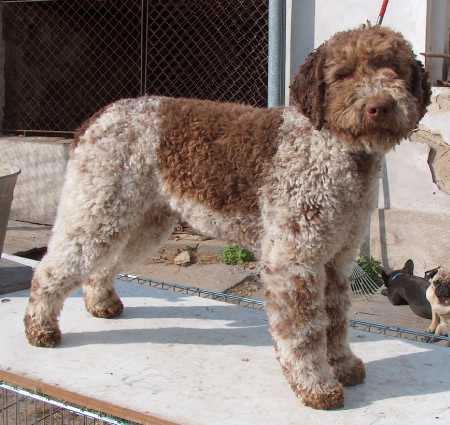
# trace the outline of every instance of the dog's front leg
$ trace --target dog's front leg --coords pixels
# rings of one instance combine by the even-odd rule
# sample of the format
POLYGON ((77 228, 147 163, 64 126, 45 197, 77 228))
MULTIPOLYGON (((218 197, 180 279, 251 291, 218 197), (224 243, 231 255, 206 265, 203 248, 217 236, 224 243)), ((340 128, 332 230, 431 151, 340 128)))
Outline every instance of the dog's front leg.
POLYGON ((430 325, 427 330, 430 333, 434 333, 436 330, 440 322, 440 318, 439 317, 433 309, 432 310, 432 321, 430 325))
POLYGON ((327 280, 326 293, 326 308, 328 317, 327 342, 328 359, 331 365, 334 367, 336 376, 341 383, 348 386, 360 384, 365 380, 365 368, 362 360, 355 356, 351 350, 348 339, 347 313, 351 304, 350 297, 350 285, 343 271, 337 266, 335 262, 329 262, 326 266, 326 276, 327 280))
POLYGON ((344 401, 343 388, 336 379, 333 371, 327 360, 327 317, 324 298, 325 290, 325 272, 323 266, 311 267, 304 267, 287 262, 276 263, 273 257, 265 259, 266 267, 263 274, 266 287, 266 306, 271 332, 282 368, 294 392, 301 397, 305 405, 318 409, 331 409, 341 407, 344 401))

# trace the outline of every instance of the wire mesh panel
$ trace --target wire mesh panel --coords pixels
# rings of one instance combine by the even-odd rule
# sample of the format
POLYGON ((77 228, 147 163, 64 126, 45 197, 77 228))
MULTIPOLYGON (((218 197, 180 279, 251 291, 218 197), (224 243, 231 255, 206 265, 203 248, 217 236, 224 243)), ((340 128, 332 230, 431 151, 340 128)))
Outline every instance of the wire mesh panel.
POLYGON ((4 2, 3 11, 5 47, 5 111, 3 127, 7 129, 50 130, 58 131, 73 130, 85 119, 102 106, 118 98, 139 95, 141 91, 141 32, 142 6, 140 1, 59 0, 34 2, 4 2))
POLYGON ((268 0, 182 0, 176 1, 154 0, 149 3, 147 26, 147 44, 146 93, 218 100, 243 102, 258 106, 266 106, 267 102, 268 19, 268 0))
POLYGON ((241 102, 264 107, 267 101, 268 7, 268 0, 130 0, 126 1, 106 0, 57 0, 25 1, 3 1, 3 22, 5 46, 5 108, 3 130, 54 131, 72 131, 97 110, 116 99, 147 94, 192 97, 241 102))
POLYGON ((5 383, 0 381, 0 425, 32 425, 37 424, 50 425, 85 425, 128 424, 133 425, 133 423, 123 420, 106 416, 101 414, 73 406, 60 401, 52 400, 44 396, 40 395, 21 389, 13 387, 5 383))

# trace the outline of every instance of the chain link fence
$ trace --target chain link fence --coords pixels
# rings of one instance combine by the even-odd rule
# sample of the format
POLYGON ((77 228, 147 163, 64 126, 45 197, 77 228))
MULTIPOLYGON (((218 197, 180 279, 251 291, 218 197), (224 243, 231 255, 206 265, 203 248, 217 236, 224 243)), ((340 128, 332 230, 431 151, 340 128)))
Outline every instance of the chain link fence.
POLYGON ((71 132, 100 107, 120 98, 147 94, 241 102, 266 107, 267 101, 268 26, 268 0, 130 0, 126 1, 106 0, 43 0, 39 1, 3 1, 3 34, 5 45, 5 101, 3 131, 18 131, 71 132))

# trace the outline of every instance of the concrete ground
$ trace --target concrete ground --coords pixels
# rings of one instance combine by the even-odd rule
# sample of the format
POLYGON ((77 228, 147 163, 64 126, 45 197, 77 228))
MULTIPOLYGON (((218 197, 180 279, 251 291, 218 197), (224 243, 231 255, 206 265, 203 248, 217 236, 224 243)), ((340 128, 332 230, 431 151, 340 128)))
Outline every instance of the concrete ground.
POLYGON ((345 389, 345 408, 333 411, 317 411, 304 407, 290 389, 276 360, 265 313, 206 299, 149 288, 119 281, 116 286, 126 306, 123 315, 116 319, 97 319, 87 314, 78 292, 67 300, 60 322, 63 333, 62 346, 52 349, 30 347, 24 338, 22 317, 28 295, 25 291, 9 294, 0 305, 0 379, 34 388, 52 397, 74 402, 108 412, 112 404, 120 417, 125 408, 132 421, 139 413, 141 423, 165 423, 191 425, 219 424, 224 425, 296 425, 300 424, 317 425, 399 425, 448 424, 450 420, 450 375, 448 371, 448 349, 354 330, 350 332, 352 348, 367 364, 367 378, 365 384, 345 389))
MULTIPOLYGON (((239 285, 253 276, 257 267, 256 263, 249 264, 244 267, 238 266, 229 266, 222 263, 219 258, 223 249, 227 245, 226 241, 212 240, 198 235, 185 233, 174 233, 169 241, 163 245, 156 256, 146 256, 122 272, 151 277, 156 280, 189 285, 219 291, 225 291, 239 285), (181 265, 174 264, 179 253, 189 253, 191 261, 189 264, 181 265)), ((51 226, 32 224, 10 220, 7 229, 4 247, 4 252, 9 254, 24 255, 24 252, 47 246, 51 231, 51 226)), ((11 289, 12 281, 16 282, 17 288, 22 290, 24 282, 18 282, 12 278, 2 278, 6 280, 2 285, 11 289)), ((0 263, 0 270, 6 267, 6 264, 0 263)))
MULTIPOLYGON (((169 241, 163 245, 156 256, 145 257, 124 272, 171 283, 178 283, 207 289, 232 293, 242 296, 264 299, 264 290, 259 275, 259 262, 248 263, 244 266, 229 266, 220 262, 219 258, 222 250, 228 243, 188 233, 175 233, 169 241), (192 264, 181 266, 173 263, 180 252, 189 252, 192 264)), ((426 330, 430 321, 415 316, 407 306, 392 306, 385 297, 377 294, 368 299, 354 297, 350 318, 421 330, 426 330)), ((47 246, 51 231, 50 226, 42 226, 14 221, 10 221, 6 236, 4 252, 11 254, 47 246)), ((402 233, 404 221, 417 228, 417 251, 408 251, 413 258, 423 258, 423 245, 420 240, 424 233, 416 221, 405 213, 391 211, 386 213, 388 220, 396 231, 388 231, 384 232, 390 251, 398 248, 396 264, 401 264, 404 259, 404 249, 412 232, 406 228, 406 235, 402 233), (397 225, 395 219, 402 225, 397 225)), ((20 290, 28 287, 31 271, 22 265, 21 270, 8 268, 12 266, 2 259, 0 263, 0 293, 14 289, 20 290)), ((439 246, 430 245, 429 256, 434 259, 441 256, 443 262, 447 260, 445 252, 439 246)), ((448 223, 437 221, 433 218, 431 222, 436 228, 436 233, 448 223)), ((427 260, 416 265, 423 268, 433 263, 427 260)), ((372 231, 373 239, 380 236, 374 231, 372 231)), ((375 252, 372 254, 380 259, 381 253, 375 252)))

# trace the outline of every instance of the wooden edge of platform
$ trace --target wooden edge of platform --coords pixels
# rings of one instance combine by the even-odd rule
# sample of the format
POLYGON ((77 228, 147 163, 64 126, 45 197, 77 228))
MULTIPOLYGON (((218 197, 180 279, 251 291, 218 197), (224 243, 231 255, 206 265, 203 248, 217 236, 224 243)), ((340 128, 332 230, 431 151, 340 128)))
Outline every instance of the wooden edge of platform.
POLYGON ((128 421, 146 425, 180 425, 149 414, 144 414, 103 401, 99 400, 70 391, 64 389, 54 385, 44 383, 44 382, 5 371, 0 369, 0 381, 4 381, 6 384, 19 387, 25 390, 52 398, 58 401, 62 401, 80 408, 85 408, 93 411, 102 413, 108 416, 116 417, 128 421))

